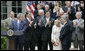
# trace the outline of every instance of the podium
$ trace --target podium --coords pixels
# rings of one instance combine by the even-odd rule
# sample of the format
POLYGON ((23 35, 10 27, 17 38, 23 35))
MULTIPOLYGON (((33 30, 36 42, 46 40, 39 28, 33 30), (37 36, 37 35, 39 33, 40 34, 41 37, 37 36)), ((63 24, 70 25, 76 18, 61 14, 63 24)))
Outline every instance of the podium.
POLYGON ((9 41, 8 46, 8 50, 16 50, 15 47, 15 41, 16 37, 21 36, 24 34, 22 31, 15 31, 10 30, 6 31, 1 31, 1 36, 6 36, 7 37, 9 41))

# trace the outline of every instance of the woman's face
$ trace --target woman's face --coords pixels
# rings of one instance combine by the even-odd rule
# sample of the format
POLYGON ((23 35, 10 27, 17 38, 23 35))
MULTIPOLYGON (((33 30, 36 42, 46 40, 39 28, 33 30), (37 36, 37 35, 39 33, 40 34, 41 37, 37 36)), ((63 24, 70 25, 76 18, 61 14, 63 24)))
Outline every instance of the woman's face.
POLYGON ((78 11, 81 11, 80 7, 78 7, 78 11))

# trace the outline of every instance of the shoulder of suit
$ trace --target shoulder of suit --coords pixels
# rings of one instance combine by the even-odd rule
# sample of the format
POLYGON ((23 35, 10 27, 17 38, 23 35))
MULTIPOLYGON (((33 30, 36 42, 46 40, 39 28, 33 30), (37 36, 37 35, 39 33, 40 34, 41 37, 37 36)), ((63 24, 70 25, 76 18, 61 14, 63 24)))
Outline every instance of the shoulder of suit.
POLYGON ((16 20, 17 20, 17 18, 13 18, 16 20))
POLYGON ((82 22, 84 22, 84 19, 81 19, 82 22))
POLYGON ((10 20, 9 16, 8 18, 3 21, 8 22, 10 21, 10 20))
POLYGON ((6 19, 4 20, 9 20, 10 18, 9 17, 6 19))
POLYGON ((77 20, 78 19, 74 19, 73 21, 77 20))

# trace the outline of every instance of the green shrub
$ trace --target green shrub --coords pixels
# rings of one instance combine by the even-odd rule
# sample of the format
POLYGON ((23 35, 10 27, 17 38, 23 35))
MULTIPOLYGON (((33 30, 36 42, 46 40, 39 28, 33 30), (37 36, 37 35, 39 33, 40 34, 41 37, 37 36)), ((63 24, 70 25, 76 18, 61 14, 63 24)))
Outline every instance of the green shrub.
POLYGON ((7 50, 7 37, 3 36, 1 36, 1 50, 7 50))
MULTIPOLYGON (((1 50, 7 50, 7 37, 5 36, 1 36, 1 50)), ((1 25, 1 31, 2 31, 6 30, 3 25, 2 27, 1 25)))

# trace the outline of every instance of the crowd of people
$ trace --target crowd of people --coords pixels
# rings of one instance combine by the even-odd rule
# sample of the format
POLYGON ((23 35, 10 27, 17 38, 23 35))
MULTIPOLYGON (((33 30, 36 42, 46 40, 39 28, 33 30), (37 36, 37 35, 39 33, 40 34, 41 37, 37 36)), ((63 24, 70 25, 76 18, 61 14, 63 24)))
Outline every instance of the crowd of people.
POLYGON ((84 50, 84 1, 65 1, 65 6, 63 6, 62 7, 61 2, 57 1, 53 2, 54 1, 36 1, 35 4, 34 18, 31 17, 31 12, 29 11, 26 12, 25 17, 23 13, 21 13, 17 14, 17 20, 14 16, 14 12, 12 10, 10 13, 10 17, 9 17, 3 21, 6 23, 6 27, 7 29, 11 29, 15 31, 23 31, 24 33, 25 34, 19 37, 16 37, 15 43, 16 49, 17 50, 23 50, 23 46, 24 46, 24 50, 35 50, 35 46, 39 47, 38 48, 38 50, 48 50, 48 45, 49 43, 50 50, 70 50, 71 44, 72 41, 74 45, 75 46, 73 47, 78 49, 78 45, 80 50, 84 50))

